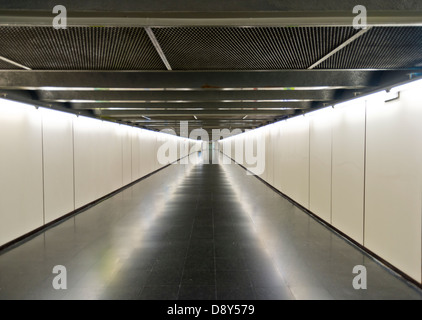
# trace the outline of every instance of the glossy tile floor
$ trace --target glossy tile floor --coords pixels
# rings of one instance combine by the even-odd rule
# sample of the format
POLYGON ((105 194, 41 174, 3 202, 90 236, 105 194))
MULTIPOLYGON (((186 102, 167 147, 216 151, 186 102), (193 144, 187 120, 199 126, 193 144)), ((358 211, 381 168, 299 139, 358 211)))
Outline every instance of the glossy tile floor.
MULTIPOLYGON (((422 292, 399 278, 299 209, 254 177, 246 175, 246 171, 235 164, 207 165, 199 163, 194 165, 173 165, 143 180, 135 185, 17 246, 0 254, 0 299, 392 299, 422 299, 422 292), (352 285, 353 275, 352 270, 355 265, 364 265, 367 269, 367 290, 355 290, 352 285), (67 271, 67 290, 55 290, 52 285, 55 276, 52 272, 54 265, 64 265, 67 271)), ((221 159, 222 155, 214 154, 215 159, 221 159)))

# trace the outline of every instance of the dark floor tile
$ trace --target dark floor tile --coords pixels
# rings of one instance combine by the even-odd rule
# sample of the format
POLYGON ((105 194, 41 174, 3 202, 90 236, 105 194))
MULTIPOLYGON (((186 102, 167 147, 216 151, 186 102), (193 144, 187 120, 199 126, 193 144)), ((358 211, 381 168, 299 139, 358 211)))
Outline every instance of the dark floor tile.
POLYGON ((193 255, 187 257, 185 265, 184 264, 185 269, 197 269, 210 270, 214 270, 215 266, 214 257, 210 255, 203 256, 197 255, 193 255))
POLYGON ((150 276, 151 271, 132 269, 130 270, 120 270, 115 273, 111 279, 106 279, 101 276, 91 277, 93 276, 86 277, 86 280, 82 280, 82 284, 80 285, 88 288, 98 283, 113 288, 132 287, 139 288, 145 285, 150 276))
POLYGON ((146 281, 146 285, 150 286, 155 285, 179 285, 181 280, 182 270, 173 268, 165 268, 161 269, 156 269, 158 270, 153 269, 146 281))
POLYGON ((276 267, 272 260, 271 261, 269 257, 264 258, 260 258, 251 256, 246 256, 242 255, 245 266, 248 270, 267 273, 276 270, 276 267))
POLYGON ((216 298, 216 290, 215 286, 200 286, 182 285, 180 288, 178 300, 215 300, 216 298))
POLYGON ((251 286, 251 282, 247 271, 237 270, 235 271, 217 271, 216 274, 217 287, 223 286, 240 287, 249 287, 251 286))
POLYGON ((279 287, 254 287, 256 298, 258 300, 294 300, 294 296, 290 290, 287 286, 283 286, 279 287))
POLYGON ((241 258, 234 257, 231 257, 227 258, 216 258, 215 260, 216 270, 219 271, 228 271, 241 270, 245 270, 247 269, 243 259, 241 258))
POLYGON ((255 300, 256 298, 253 288, 249 286, 250 287, 223 286, 218 286, 217 289, 217 300, 255 300))
POLYGON ((253 286, 258 287, 275 287, 287 285, 284 279, 277 271, 273 270, 273 271, 266 273, 268 272, 258 271, 249 271, 249 276, 253 286))
POLYGON ((66 291, 65 300, 100 300, 103 293, 103 289, 94 289, 80 288, 77 288, 66 291))
MULTIPOLYGON (((193 225, 194 230, 199 227, 209 227, 213 228, 213 221, 212 216, 206 216, 204 217, 196 217, 194 223, 194 227, 193 225)), ((210 230, 213 232, 213 229, 210 230)))
POLYGON ((291 286, 290 289, 296 300, 333 300, 337 298, 337 299, 340 297, 334 297, 330 294, 328 290, 322 286, 291 286))
POLYGON ((200 286, 204 285, 207 286, 215 286, 215 271, 213 270, 201 269, 185 269, 183 274, 183 278, 181 283, 183 287, 183 285, 196 286, 200 286))
POLYGON ((107 287, 99 298, 101 300, 138 300, 142 291, 144 287, 134 287, 129 286, 125 287, 107 287))
POLYGON ((187 254, 188 248, 187 246, 179 246, 175 247, 168 247, 163 249, 157 256, 158 259, 181 259, 185 258, 187 254))
POLYGON ((180 286, 172 286, 157 285, 153 286, 145 286, 142 291, 139 297, 140 300, 176 300, 178 295, 179 287, 180 286))
POLYGON ((161 258, 155 261, 153 268, 155 271, 165 269, 173 269, 182 270, 185 264, 186 258, 187 257, 181 257, 179 258, 161 258))
POLYGON ((152 268, 154 264, 155 260, 151 258, 145 259, 144 257, 140 256, 130 256, 126 259, 122 259, 119 261, 123 267, 120 269, 129 271, 132 270, 137 270, 150 271, 152 268))
POLYGON ((197 239, 213 239, 214 235, 213 234, 213 227, 211 226, 197 226, 193 228, 192 232, 192 236, 191 238, 192 240, 197 239))
POLYGON ((189 239, 191 236, 191 229, 186 226, 177 226, 179 227, 174 227, 165 234, 166 239, 173 240, 189 239))
POLYGON ((216 240, 215 245, 215 256, 218 258, 241 258, 242 254, 237 242, 235 241, 226 241, 216 240))
POLYGON ((192 257, 201 258, 210 257, 214 257, 214 248, 213 244, 205 245, 192 244, 189 248, 187 255, 188 258, 192 257))

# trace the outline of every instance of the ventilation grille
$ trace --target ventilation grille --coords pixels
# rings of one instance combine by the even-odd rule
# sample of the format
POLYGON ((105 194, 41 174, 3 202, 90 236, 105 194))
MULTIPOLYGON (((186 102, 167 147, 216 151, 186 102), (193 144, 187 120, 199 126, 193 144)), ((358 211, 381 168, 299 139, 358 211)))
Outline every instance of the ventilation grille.
POLYGON ((334 55, 317 67, 323 69, 361 69, 365 68, 384 69, 391 69, 413 67, 422 67, 422 28, 418 27, 374 27, 362 36, 334 55))
POLYGON ((325 55, 352 36, 357 31, 351 27, 327 27, 323 28, 295 27, 288 28, 260 27, 245 28, 235 27, 166 27, 153 29, 155 35, 173 69, 178 70, 263 70, 286 69, 306 69, 325 55))
POLYGON ((64 30, 56 30, 51 27, 0 27, 0 55, 33 69, 78 70, 161 70, 165 67, 143 28, 121 27, 70 27, 64 30))

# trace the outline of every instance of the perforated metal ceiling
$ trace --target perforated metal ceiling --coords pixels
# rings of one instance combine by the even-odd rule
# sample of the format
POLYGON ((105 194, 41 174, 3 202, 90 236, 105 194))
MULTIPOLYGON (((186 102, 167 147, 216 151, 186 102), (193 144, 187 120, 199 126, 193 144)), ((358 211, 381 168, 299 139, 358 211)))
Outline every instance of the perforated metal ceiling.
POLYGON ((6 62, 2 60, 0 60, 0 70, 7 70, 18 69, 22 69, 16 66, 6 62))
POLYGON ((351 27, 301 28, 250 27, 246 28, 232 27, 180 27, 176 28, 154 28, 153 30, 172 68, 176 70, 263 70, 286 69, 305 69, 335 48, 354 34, 356 30, 351 27))
MULTIPOLYGON (((167 27, 152 29, 167 59, 173 70, 259 70, 306 69, 354 35, 357 31, 351 27, 298 27, 294 28, 256 27, 245 28, 237 27, 167 27)), ((65 30, 56 30, 50 27, 2 27, 0 29, 0 55, 35 70, 167 70, 164 65, 145 31, 143 27, 70 27, 65 30)), ((392 69, 419 66, 422 62, 422 27, 374 27, 362 36, 319 65, 317 69, 392 69)), ((0 69, 20 69, 10 64, 0 61, 0 69)))
POLYGON ((0 27, 0 55, 35 70, 156 70, 165 69, 164 65, 143 28, 135 27, 71 27, 57 30, 51 27, 0 27))
POLYGON ((317 67, 321 69, 389 69, 404 68, 418 66, 422 66, 422 27, 374 27, 362 36, 328 59, 317 67))

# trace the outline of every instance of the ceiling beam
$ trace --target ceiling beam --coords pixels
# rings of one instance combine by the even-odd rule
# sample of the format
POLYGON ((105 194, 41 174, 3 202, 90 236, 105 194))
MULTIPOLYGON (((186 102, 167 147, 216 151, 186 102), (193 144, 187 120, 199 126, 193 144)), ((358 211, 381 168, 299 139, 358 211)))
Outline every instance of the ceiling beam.
POLYGON ((220 108, 253 108, 257 109, 264 108, 281 109, 279 108, 296 109, 306 109, 310 107, 311 103, 307 101, 303 102, 283 102, 278 102, 199 102, 177 103, 161 102, 163 103, 106 103, 102 102, 96 103, 71 103, 73 109, 102 109, 117 108, 134 109, 138 108, 145 109, 143 108, 154 109, 160 108, 177 109, 208 109, 217 110, 220 108))
MULTIPOLYGON (((185 13, 223 13, 228 12, 233 13, 238 12, 242 13, 291 12, 314 12, 321 13, 327 11, 339 11, 346 12, 351 11, 356 4, 355 0, 345 0, 333 2, 332 0, 320 0, 317 2, 312 2, 308 0, 298 0, 294 1, 286 0, 255 0, 239 1, 213 0, 212 3, 194 0, 178 0, 177 3, 173 1, 141 0, 143 1, 123 0, 108 0, 106 7, 103 1, 99 0, 62 0, 59 2, 71 11, 81 11, 97 13, 107 13, 111 14, 120 13, 143 12, 170 13, 174 14, 185 13)), ((410 1, 361 0, 359 3, 367 7, 368 10, 380 11, 393 10, 400 12, 413 10, 418 11, 422 10, 422 3, 410 1)), ((25 0, 14 1, 6 0, 0 0, 0 8, 10 10, 26 10, 51 11, 58 1, 52 0, 45 0, 41 1, 25 0)))
MULTIPOLYGON (((190 126, 196 126, 198 127, 207 125, 210 126, 216 126, 225 127, 237 124, 239 125, 248 126, 255 126, 260 125, 260 124, 269 122, 269 120, 263 120, 258 122, 248 123, 242 122, 239 120, 236 121, 228 122, 214 122, 194 123, 188 122, 189 127, 190 126)), ((145 126, 158 126, 162 127, 169 126, 175 126, 180 127, 183 123, 183 122, 187 123, 187 120, 183 120, 176 122, 172 122, 154 123, 150 123, 138 122, 138 121, 134 119, 130 120, 126 119, 125 122, 145 126)))
MULTIPOLYGON (((253 123, 251 124, 247 123, 243 123, 239 121, 235 122, 223 123, 214 122, 216 123, 193 123, 189 122, 188 125, 190 127, 203 127, 208 126, 208 127, 212 126, 217 127, 227 127, 236 125, 239 126, 244 127, 257 126, 261 124, 262 123, 266 123, 266 121, 262 121, 258 123, 253 123)), ((154 127, 167 127, 171 126, 174 127, 178 127, 182 124, 180 122, 174 123, 173 122, 169 123, 152 123, 148 124, 144 123, 139 123, 136 121, 132 121, 132 123, 135 123, 143 126, 154 127)))
POLYGON ((189 115, 190 116, 196 115, 197 116, 226 116, 253 115, 257 116, 261 115, 270 116, 280 116, 285 115, 294 114, 294 110, 216 110, 218 111, 213 110, 209 111, 205 110, 197 110, 193 111, 179 110, 175 111, 169 110, 151 110, 133 111, 95 110, 96 115, 121 118, 140 117, 143 115, 148 116, 157 116, 155 115, 170 117, 177 117, 189 115))
MULTIPOLYGON (((357 5, 356 1, 348 0, 343 1, 321 0, 312 2, 305 0, 288 1, 258 0, 238 1, 216 0, 211 2, 192 0, 164 1, 150 0, 136 1, 130 0, 108 1, 106 6, 99 0, 88 1, 84 0, 75 0, 69 1, 63 0, 59 3, 67 7, 68 15, 68 26, 141 26, 145 27, 156 26, 286 26, 351 26, 354 19, 353 8, 357 5)), ((368 24, 373 25, 383 26, 398 25, 420 25, 422 21, 422 5, 417 1, 394 1, 366 0, 358 3, 366 6, 368 13, 368 24)), ((52 25, 52 9, 58 3, 52 0, 40 1, 22 0, 18 1, 0 0, 0 25, 52 25)))
POLYGON ((192 89, 215 88, 254 88, 273 87, 278 88, 282 87, 289 88, 293 90, 297 87, 317 87, 323 89, 329 87, 357 87, 380 86, 384 80, 394 77, 401 79, 407 75, 417 71, 419 69, 391 70, 321 70, 291 70, 269 71, 44 71, 0 70, 0 88, 5 89, 40 90, 61 90, 66 89, 73 90, 84 89, 95 90, 156 89, 165 88, 169 89, 174 88, 187 90, 192 89))
POLYGON ((191 100, 202 101, 225 100, 251 100, 286 99, 307 99, 319 101, 327 101, 335 99, 336 91, 327 89, 328 90, 241 90, 233 91, 211 90, 193 91, 41 91, 37 91, 40 100, 52 102, 72 102, 72 100, 100 100, 104 101, 113 100, 125 100, 129 101, 134 100, 191 100))
MULTIPOLYGON (((266 119, 256 119, 252 118, 250 119, 242 120, 242 118, 236 119, 232 118, 226 119, 217 119, 207 118, 201 117, 203 118, 196 119, 192 118, 185 121, 187 121, 195 123, 210 122, 224 122, 239 121, 241 120, 245 122, 261 122, 265 120, 266 119)), ((140 119, 138 119, 137 122, 153 123, 170 122, 176 122, 179 120, 173 119, 152 119, 148 120, 144 118, 140 119)))

